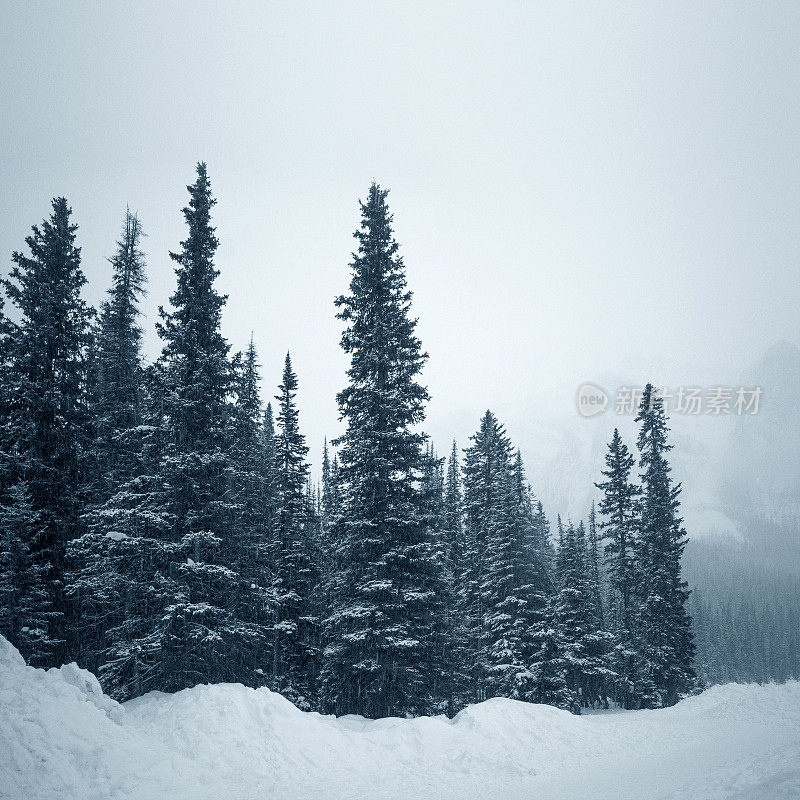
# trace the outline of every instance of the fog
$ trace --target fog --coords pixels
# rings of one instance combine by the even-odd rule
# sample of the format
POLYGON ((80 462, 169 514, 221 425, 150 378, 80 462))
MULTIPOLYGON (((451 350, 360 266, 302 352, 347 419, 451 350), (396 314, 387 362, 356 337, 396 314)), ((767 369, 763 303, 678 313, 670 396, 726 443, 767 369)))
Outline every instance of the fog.
POLYGON ((223 329, 236 350, 253 334, 262 357, 265 398, 274 394, 284 354, 290 349, 300 383, 301 423, 318 464, 322 437, 339 431, 334 395, 346 383, 332 298, 346 290, 359 204, 373 178, 388 188, 423 343, 431 356, 424 377, 432 395, 426 427, 442 449, 454 435, 464 444, 486 406, 492 408, 526 449, 526 426, 538 417, 574 417, 576 386, 599 375, 644 376, 669 386, 730 384, 779 340, 798 344, 800 172, 797 156, 800 10, 796 4, 485 4, 333 4, 77 3, 5 5, 0 40, 2 108, 0 123, 0 252, 4 269, 56 194, 68 197, 78 224, 89 300, 99 303, 110 279, 109 257, 128 205, 139 213, 148 237, 147 352, 153 358, 160 350, 152 319, 174 288, 169 252, 185 236, 182 215, 196 160, 206 160, 217 198, 219 287, 229 295, 223 329))

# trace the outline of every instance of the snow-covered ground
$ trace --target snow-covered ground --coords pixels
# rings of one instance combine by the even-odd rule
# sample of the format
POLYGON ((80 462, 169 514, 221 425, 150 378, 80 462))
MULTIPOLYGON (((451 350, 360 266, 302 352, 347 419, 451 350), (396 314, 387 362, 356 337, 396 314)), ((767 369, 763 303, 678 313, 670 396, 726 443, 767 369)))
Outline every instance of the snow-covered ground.
POLYGON ((16 800, 110 798, 220 800, 319 798, 326 800, 445 798, 493 800, 579 800, 672 798, 762 800, 800 798, 800 684, 719 686, 666 710, 573 716, 557 709, 497 699, 468 708, 452 721, 441 718, 367 720, 355 717, 335 718, 301 712, 279 695, 238 685, 200 686, 171 695, 153 693, 121 706, 103 695, 93 675, 72 665, 45 672, 27 667, 17 652, 0 636, 0 797, 16 800))

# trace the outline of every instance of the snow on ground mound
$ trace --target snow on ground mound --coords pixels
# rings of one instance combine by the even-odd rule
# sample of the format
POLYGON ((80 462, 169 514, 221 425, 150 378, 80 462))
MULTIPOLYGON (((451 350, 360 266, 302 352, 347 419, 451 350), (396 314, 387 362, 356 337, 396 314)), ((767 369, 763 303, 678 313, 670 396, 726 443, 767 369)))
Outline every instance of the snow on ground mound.
POLYGON ((0 796, 12 800, 118 798, 189 800, 290 800, 302 798, 392 798, 411 800, 426 798, 578 800, 620 799, 768 800, 800 797, 800 684, 716 687, 667 710, 574 716, 553 708, 497 699, 467 708, 451 721, 439 718, 365 720, 359 717, 336 718, 301 712, 277 693, 234 685, 200 686, 171 695, 155 692, 121 706, 103 695, 93 675, 73 665, 45 671, 28 668, 14 648, 0 637, 0 796))

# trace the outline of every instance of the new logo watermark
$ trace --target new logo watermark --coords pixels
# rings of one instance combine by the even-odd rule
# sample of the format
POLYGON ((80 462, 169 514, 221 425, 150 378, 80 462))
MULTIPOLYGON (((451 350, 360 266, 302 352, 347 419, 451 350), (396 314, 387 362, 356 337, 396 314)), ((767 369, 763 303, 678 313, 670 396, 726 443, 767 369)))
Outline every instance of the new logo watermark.
POLYGON ((584 417, 590 417, 600 413, 604 412, 608 405, 609 399, 608 394, 602 388, 590 383, 584 383, 578 388, 577 397, 577 405, 579 414, 584 417))

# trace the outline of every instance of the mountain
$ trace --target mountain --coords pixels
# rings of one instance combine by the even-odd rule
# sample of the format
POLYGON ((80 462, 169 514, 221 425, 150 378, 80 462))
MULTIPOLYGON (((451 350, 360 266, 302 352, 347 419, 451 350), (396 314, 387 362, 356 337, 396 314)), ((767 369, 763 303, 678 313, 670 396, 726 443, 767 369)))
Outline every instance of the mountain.
MULTIPOLYGON (((757 414, 690 414, 670 413, 673 449, 671 458, 675 479, 683 484, 682 511, 689 536, 700 540, 721 539, 727 542, 749 544, 771 552, 798 547, 800 515, 800 421, 797 408, 800 395, 800 349, 789 343, 779 343, 729 385, 735 398, 735 388, 761 389, 757 414)), ((598 494, 592 483, 600 480, 607 445, 615 426, 634 452, 637 432, 632 414, 617 414, 614 402, 615 389, 606 389, 611 399, 605 411, 585 419, 575 411, 568 417, 543 419, 532 416, 522 428, 509 432, 520 443, 532 486, 552 520, 558 514, 574 520, 585 517, 598 494)), ((638 382, 607 375, 592 383, 601 387, 639 386, 638 382)))

